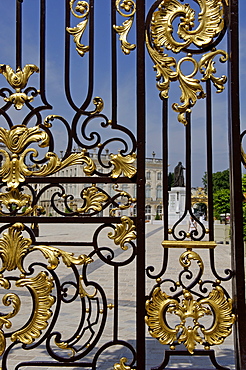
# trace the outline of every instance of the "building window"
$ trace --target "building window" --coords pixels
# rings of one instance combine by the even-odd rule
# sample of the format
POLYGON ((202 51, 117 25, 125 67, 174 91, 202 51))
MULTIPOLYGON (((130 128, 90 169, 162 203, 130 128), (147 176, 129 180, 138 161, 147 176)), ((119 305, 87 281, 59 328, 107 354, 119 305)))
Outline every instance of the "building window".
POLYGON ((137 215, 137 205, 134 205, 133 210, 133 216, 136 217, 137 215))
POLYGON ((150 184, 147 184, 146 187, 146 198, 150 198, 151 196, 151 188, 150 184))
POLYGON ((151 174, 149 170, 146 174, 146 179, 150 180, 151 178, 151 174))
POLYGON ((146 205, 145 208, 145 220, 151 220, 151 206, 150 205, 146 205))
POLYGON ((158 214, 156 215, 162 216, 162 205, 158 205, 157 208, 156 213, 158 214))
POLYGON ((161 180, 162 178, 162 174, 163 173, 159 172, 157 174, 157 180, 161 180))
POLYGON ((156 199, 162 199, 162 186, 161 185, 157 185, 156 192, 156 199))

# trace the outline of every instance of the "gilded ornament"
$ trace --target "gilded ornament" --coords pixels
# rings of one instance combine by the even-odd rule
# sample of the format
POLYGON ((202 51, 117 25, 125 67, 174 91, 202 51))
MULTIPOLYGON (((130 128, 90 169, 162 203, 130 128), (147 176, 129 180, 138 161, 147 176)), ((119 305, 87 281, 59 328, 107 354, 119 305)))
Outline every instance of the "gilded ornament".
POLYGON ((191 45, 192 43, 199 47, 202 47, 210 43, 224 28, 224 10, 222 0, 213 0, 209 1, 205 0, 197 0, 197 2, 200 7, 200 12, 198 16, 199 25, 194 30, 195 22, 195 11, 187 4, 182 4, 177 0, 163 0, 159 6, 157 11, 153 14, 151 26, 151 30, 154 46, 155 44, 157 51, 164 47, 168 50, 172 50, 173 52, 177 53, 191 45), (184 40, 182 43, 173 38, 173 21, 178 17, 180 17, 177 33, 180 39, 184 40))
POLYGON ((202 81, 206 81, 210 78, 217 90, 217 93, 221 93, 224 89, 224 85, 227 81, 227 77, 224 75, 220 77, 213 76, 215 72, 216 74, 216 70, 214 66, 215 62, 214 60, 213 60, 215 56, 220 55, 221 55, 220 60, 223 63, 227 61, 228 59, 228 53, 222 50, 216 50, 204 55, 203 56, 199 62, 199 67, 200 71, 203 75, 202 81))
POLYGON ((186 269, 188 269, 189 268, 191 264, 191 260, 196 260, 203 274, 204 269, 204 265, 202 260, 198 253, 194 252, 195 251, 188 250, 181 254, 179 261, 182 267, 183 267, 186 269))
MULTIPOLYGON (((47 163, 38 166, 33 169, 25 163, 27 155, 31 155, 36 158, 38 155, 37 149, 27 148, 30 143, 37 142, 40 147, 47 147, 49 144, 49 137, 47 133, 41 130, 39 125, 29 128, 23 125, 17 125, 8 130, 0 127, 0 141, 8 148, 11 153, 3 149, 0 149, 0 153, 2 153, 4 158, 0 172, 3 182, 6 182, 9 188, 17 188, 20 183, 25 181, 26 176, 46 176, 51 175, 66 167, 77 164, 87 164, 84 168, 84 173, 89 176, 92 175, 96 167, 91 158, 85 155, 86 150, 83 150, 79 153, 72 153, 62 161, 54 152, 47 152, 45 156, 47 163)), ((55 116, 48 116, 45 120, 45 126, 49 125, 49 121, 55 116)))
POLYGON ((5 101, 13 103, 16 109, 21 109, 26 101, 29 102, 33 101, 34 97, 32 96, 34 95, 28 96, 20 90, 26 87, 29 77, 35 72, 39 72, 39 68, 33 64, 26 64, 22 71, 20 67, 17 68, 16 72, 8 65, 0 64, 0 73, 3 74, 7 81, 16 92, 8 97, 3 98, 5 101))
POLYGON ((100 212, 102 209, 102 203, 106 201, 108 198, 108 196, 102 192, 98 191, 98 188, 94 185, 92 185, 92 187, 87 188, 83 190, 82 194, 82 198, 86 201, 84 207, 75 209, 77 210, 75 211, 81 213, 87 212, 90 210, 96 211, 100 212))
POLYGON ((56 269, 60 261, 59 260, 60 256, 62 258, 63 262, 67 267, 71 267, 73 265, 77 265, 88 264, 92 262, 93 260, 89 257, 87 255, 83 255, 83 254, 78 257, 74 257, 74 253, 66 252, 58 248, 52 247, 53 246, 38 245, 40 246, 35 246, 31 249, 34 250, 39 250, 44 256, 48 261, 49 265, 46 267, 51 270, 52 270, 56 269))
POLYGON ((121 249, 126 250, 128 249, 128 246, 125 244, 130 242, 131 241, 136 239, 136 227, 133 222, 130 218, 126 216, 122 216, 121 219, 122 224, 117 224, 115 229, 114 232, 115 233, 111 232, 108 233, 108 237, 113 240, 116 245, 120 245, 121 249))
POLYGON ((119 35, 119 39, 121 43, 121 48, 124 54, 128 55, 133 50, 136 48, 136 44, 131 44, 127 41, 127 37, 129 32, 131 29, 134 19, 134 15, 136 11, 136 5, 134 1, 132 0, 115 0, 116 8, 119 14, 124 17, 130 17, 120 26, 113 25, 115 26, 113 26, 115 30, 119 35), (120 8, 124 9, 127 12, 131 14, 124 14, 120 9, 120 8))
POLYGON ((89 51, 89 46, 80 43, 81 40, 88 23, 88 18, 90 9, 89 4, 85 1, 78 1, 74 12, 73 7, 75 0, 71 0, 70 3, 70 9, 73 15, 77 18, 85 18, 84 20, 77 24, 77 26, 73 28, 67 27, 66 29, 69 34, 73 36, 74 43, 76 44, 76 51, 77 51, 79 55, 83 57, 85 53, 89 51), (75 12, 75 11, 79 13, 80 13, 80 15, 76 13, 75 12))
POLYGON ((57 346, 61 349, 65 349, 69 351, 71 351, 70 357, 73 357, 75 354, 75 350, 71 347, 68 346, 70 345, 66 342, 60 342, 55 339, 55 341, 54 341, 57 346))
POLYGON ((80 274, 79 281, 79 293, 81 298, 87 297, 90 298, 94 298, 97 294, 97 290, 95 287, 95 291, 91 294, 90 294, 87 292, 86 291, 82 284, 83 280, 83 276, 81 275, 80 274))
POLYGON ((120 363, 115 363, 113 369, 114 370, 132 370, 131 367, 126 365, 127 359, 128 358, 123 357, 120 359, 120 363))
POLYGON ((223 343, 224 339, 231 333, 232 326, 235 321, 235 316, 232 312, 232 300, 225 297, 223 289, 218 285, 209 293, 208 297, 198 300, 194 300, 192 295, 188 290, 183 290, 183 294, 184 298, 181 304, 175 299, 169 296, 158 287, 155 288, 150 300, 147 300, 146 305, 147 316, 145 318, 146 324, 148 325, 151 336, 158 339, 160 343, 172 345, 176 342, 183 343, 191 354, 193 353, 197 343, 201 344, 207 347, 208 345, 217 345, 223 343), (180 319, 180 323, 173 328, 168 325, 166 318, 168 314, 176 314, 180 319), (209 328, 205 328, 204 325, 199 323, 199 319, 205 315, 209 315, 213 316, 213 323, 209 328), (192 317, 194 326, 186 326, 186 320, 192 317))
POLYGON ((0 317, 0 355, 2 355, 5 350, 6 346, 6 341, 3 330, 2 329, 4 325, 7 329, 11 328, 12 324, 10 320, 9 319, 15 316, 16 316, 19 311, 21 303, 19 298, 16 294, 10 293, 3 296, 2 301, 4 306, 10 306, 12 303, 13 309, 10 313, 6 314, 1 314, 0 317))
POLYGON ((8 233, 3 233, 3 237, 0 240, 0 257, 2 261, 2 266, 0 272, 5 270, 10 271, 14 270, 18 268, 22 273, 25 273, 22 263, 24 257, 30 249, 31 243, 31 238, 25 238, 22 236, 22 232, 24 229, 24 225, 20 223, 16 223, 8 228, 8 233))
POLYGON ((123 156, 119 153, 120 154, 110 154, 110 163, 114 164, 114 168, 112 171, 110 176, 113 178, 118 178, 123 172, 123 175, 129 178, 131 178, 135 175, 137 171, 135 167, 131 164, 135 162, 136 158, 136 153, 132 153, 131 155, 123 156))
POLYGON ((24 208, 24 211, 20 214, 23 216, 28 215, 33 212, 39 207, 36 204, 33 208, 30 204, 31 204, 31 196, 26 194, 22 194, 18 189, 19 188, 12 188, 11 190, 5 193, 0 193, 0 213, 1 215, 5 215, 7 214, 2 211, 2 205, 6 206, 6 207, 10 212, 13 210, 13 206, 16 211, 17 211, 24 208))
POLYGON ((17 340, 25 344, 31 344, 36 338, 40 337, 42 331, 47 327, 49 318, 51 317, 52 313, 50 309, 53 304, 54 304, 55 300, 50 294, 52 292, 53 284, 52 279, 47 276, 45 272, 40 272, 36 277, 30 278, 25 278, 19 279, 16 283, 16 287, 27 287, 32 293, 33 300, 34 306, 33 313, 27 325, 12 334, 11 339, 13 342, 17 340))

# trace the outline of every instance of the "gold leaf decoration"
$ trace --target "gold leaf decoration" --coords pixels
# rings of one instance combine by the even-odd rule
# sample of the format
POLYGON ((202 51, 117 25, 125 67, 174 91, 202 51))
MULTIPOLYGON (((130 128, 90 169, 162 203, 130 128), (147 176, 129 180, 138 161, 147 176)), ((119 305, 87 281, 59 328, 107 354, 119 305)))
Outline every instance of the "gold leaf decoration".
POLYGON ((4 305, 4 306, 8 306, 13 305, 13 311, 5 315, 1 313, 0 320, 0 355, 2 355, 5 350, 6 344, 6 340, 4 334, 5 333, 1 330, 4 324, 7 329, 11 328, 12 325, 9 319, 15 316, 19 311, 21 303, 19 298, 16 294, 10 293, 3 296, 2 301, 4 305))
POLYGON ((41 245, 39 246, 35 246, 31 249, 33 250, 37 250, 41 251, 45 258, 48 259, 49 264, 47 268, 51 270, 52 270, 56 269, 59 263, 59 258, 61 257, 64 263, 67 267, 71 267, 73 265, 79 265, 91 263, 93 261, 91 258, 86 255, 81 255, 78 257, 74 257, 73 253, 66 252, 58 248, 57 248, 50 246, 41 245))
POLYGON ((202 260, 200 256, 196 252, 192 251, 187 251, 183 253, 182 253, 180 257, 179 261, 181 265, 182 266, 186 269, 188 269, 189 268, 191 264, 191 260, 197 260, 199 266, 201 269, 202 274, 204 270, 204 265, 202 260))
POLYGON ((205 94, 199 80, 194 78, 193 78, 196 74, 198 70, 198 65, 195 59, 190 57, 184 57, 178 62, 177 66, 178 78, 180 83, 180 87, 182 94, 179 100, 184 104, 179 105, 175 102, 172 106, 173 110, 179 113, 178 120, 185 125, 187 124, 185 117, 185 112, 189 112, 191 107, 195 105, 197 99, 204 98, 205 94), (182 74, 181 67, 182 63, 186 61, 191 62, 194 66, 194 70, 190 75, 186 76, 182 74))
POLYGON ((118 363, 114 364, 113 370, 132 370, 131 367, 126 365, 127 359, 126 357, 122 357, 120 360, 120 363, 118 363))
POLYGON ((26 64, 22 71, 18 66, 16 72, 8 65, 4 64, 0 64, 0 73, 3 74, 7 81, 16 92, 8 97, 3 98, 5 101, 13 103, 16 109, 21 109, 26 101, 29 102, 33 101, 34 97, 32 95, 28 96, 21 91, 27 84, 29 77, 35 72, 39 72, 39 68, 33 64, 26 64))
POLYGON ((136 11, 136 5, 134 1, 132 0, 116 0, 115 5, 116 3, 116 8, 120 15, 124 17, 130 17, 120 26, 113 25, 115 26, 113 26, 115 30, 119 35, 119 39, 121 43, 121 48, 124 54, 128 55, 133 50, 136 48, 136 44, 131 44, 127 41, 127 37, 130 30, 132 26, 134 19, 134 15, 136 11), (120 9, 120 7, 131 14, 125 15, 120 9))
POLYGON ((117 224, 114 233, 110 232, 108 233, 108 237, 113 240, 116 245, 120 245, 121 249, 126 250, 129 248, 125 244, 131 241, 136 239, 136 227, 133 222, 130 218, 126 216, 122 216, 121 219, 122 224, 117 224))
POLYGON ((65 349, 71 352, 70 357, 73 357, 75 354, 75 350, 71 347, 68 346, 70 345, 66 342, 60 342, 56 340, 55 339, 55 344, 61 349, 65 349))
POLYGON ((20 223, 16 223, 9 228, 7 233, 3 233, 3 238, 0 239, 0 256, 2 260, 2 267, 0 271, 1 272, 5 270, 11 271, 17 268, 24 274, 25 271, 22 265, 22 261, 27 252, 30 248, 31 242, 31 238, 23 238, 21 233, 24 229, 24 225, 20 223))
POLYGON ((0 214, 5 215, 6 215, 2 210, 2 205, 5 205, 8 210, 12 212, 12 208, 14 205, 16 212, 24 207, 25 207, 25 211, 20 214, 23 216, 28 215, 36 210, 38 206, 35 205, 33 208, 30 204, 31 202, 31 196, 26 194, 22 194, 18 189, 14 188, 11 189, 11 190, 5 193, 0 193, 0 214))
POLYGON ((90 298, 94 298, 97 294, 97 289, 95 288, 94 292, 91 294, 88 293, 83 286, 82 281, 83 283, 83 277, 84 276, 80 275, 79 280, 79 293, 81 298, 87 297, 90 298))
POLYGON ((131 178, 135 175, 137 170, 136 169, 136 168, 131 164, 135 162, 136 158, 136 153, 132 153, 131 155, 123 156, 120 154, 110 154, 110 161, 114 166, 114 168, 111 173, 111 177, 114 178, 118 178, 123 172, 123 175, 129 178, 131 178))
POLYGON ((145 318, 146 324, 148 325, 151 336, 158 339, 160 343, 172 345, 174 342, 183 343, 191 354, 194 352, 197 342, 207 347, 207 345, 217 345, 223 343, 224 339, 231 333, 232 326, 235 321, 235 316, 232 312, 232 300, 225 297, 223 289, 218 285, 209 293, 208 297, 198 300, 194 300, 192 295, 188 290, 183 290, 183 294, 184 298, 181 304, 175 299, 169 296, 158 287, 155 288, 152 294, 151 299, 146 302, 146 307, 147 315, 145 318), (180 323, 173 328, 168 325, 166 318, 167 314, 176 314, 180 319, 180 323), (205 328, 204 325, 199 323, 199 319, 205 315, 213 315, 213 323, 210 328, 205 328), (193 327, 185 325, 188 318, 192 318, 194 323, 193 327))
POLYGON ((34 306, 33 313, 31 319, 26 326, 12 334, 11 339, 13 341, 19 340, 21 342, 25 344, 31 344, 36 338, 40 337, 42 331, 47 327, 49 318, 51 317, 52 313, 50 310, 51 306, 53 305, 55 300, 50 294, 52 292, 53 284, 52 279, 47 276, 45 272, 40 272, 36 277, 30 278, 25 278, 19 279, 16 283, 16 287, 28 287, 31 291, 33 296, 33 300, 34 306))
POLYGON ((193 30, 195 23, 195 11, 187 4, 182 4, 176 0, 170 0, 168 1, 162 1, 157 11, 153 14, 151 26, 151 30, 154 44, 159 49, 163 47, 176 53, 180 52, 184 48, 186 48, 193 43, 199 47, 209 44, 213 39, 216 36, 223 30, 224 25, 224 21, 223 17, 224 13, 223 4, 221 0, 213 0, 209 1, 203 0, 197 0, 201 10, 198 17, 199 26, 193 30), (179 37, 184 40, 182 43, 173 38, 173 29, 172 22, 179 16, 181 21, 180 21, 177 32, 179 37))
POLYGON ((106 201, 108 198, 108 196, 102 192, 98 191, 98 189, 94 184, 93 186, 83 190, 82 194, 82 198, 86 201, 84 207, 75 209, 77 210, 75 211, 81 213, 87 212, 90 210, 96 211, 100 212, 102 209, 102 203, 106 201))
POLYGON ((217 89, 217 93, 221 93, 224 89, 224 85, 227 81, 227 77, 224 75, 220 77, 213 76, 215 72, 216 74, 216 70, 214 66, 215 63, 213 59, 216 56, 221 54, 221 56, 220 61, 224 63, 228 60, 228 55, 225 51, 221 50, 216 50, 211 52, 204 55, 201 59, 199 63, 199 67, 200 71, 203 75, 202 81, 206 81, 210 78, 214 85, 217 89))
POLYGON ((75 0, 71 0, 70 3, 70 9, 73 15, 78 18, 85 18, 84 20, 77 24, 77 26, 73 28, 69 27, 66 28, 67 32, 71 35, 73 36, 74 42, 76 45, 76 51, 77 51, 79 55, 83 57, 85 53, 89 51, 89 46, 80 43, 81 40, 88 23, 88 17, 90 9, 89 4, 85 1, 78 1, 77 6, 76 4, 75 11, 82 14, 78 16, 78 14, 74 12, 73 7, 75 0))

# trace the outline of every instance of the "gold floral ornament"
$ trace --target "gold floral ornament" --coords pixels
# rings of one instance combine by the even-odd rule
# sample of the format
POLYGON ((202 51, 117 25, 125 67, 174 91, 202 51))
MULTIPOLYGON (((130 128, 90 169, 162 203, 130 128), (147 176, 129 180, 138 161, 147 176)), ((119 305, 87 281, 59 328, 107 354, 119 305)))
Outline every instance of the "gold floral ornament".
POLYGON ((108 198, 108 196, 102 192, 99 191, 97 187, 94 184, 93 186, 83 190, 82 194, 82 198, 86 201, 84 207, 76 209, 76 212, 83 213, 87 212, 90 210, 100 212, 102 209, 102 203, 106 201, 108 198))
POLYGON ((13 103, 16 109, 20 110, 23 106, 26 101, 29 102, 33 101, 34 98, 33 95, 29 96, 20 91, 26 87, 29 77, 35 72, 39 72, 39 68, 33 64, 26 64, 22 71, 20 67, 17 68, 16 72, 8 65, 4 64, 0 64, 0 73, 3 74, 7 81, 16 92, 8 97, 3 98, 5 101, 13 103))
POLYGON ((77 26, 73 28, 67 27, 66 29, 69 34, 73 36, 74 41, 76 45, 76 51, 77 51, 79 55, 83 57, 85 53, 89 51, 89 46, 80 43, 82 37, 86 28, 88 22, 88 18, 90 9, 88 2, 84 1, 78 1, 74 12, 73 6, 76 0, 71 0, 70 3, 70 9, 73 15, 77 18, 85 18, 84 20, 77 24, 77 26), (81 15, 77 14, 78 13, 82 14, 81 15), (76 14, 75 11, 77 12, 76 14))
POLYGON ((112 171, 110 176, 113 178, 118 178, 123 172, 123 175, 129 178, 132 178, 136 173, 137 172, 136 167, 135 167, 131 164, 134 163, 136 159, 136 153, 132 153, 131 155, 123 156, 120 154, 110 154, 110 163, 114 164, 114 168, 112 171))
POLYGON ((224 8, 222 0, 196 0, 201 9, 198 18, 199 25, 194 30, 195 22, 195 11, 187 4, 182 4, 177 0, 171 0, 167 1, 162 1, 157 10, 153 13, 149 34, 146 30, 146 45, 151 58, 155 62, 154 69, 156 73, 157 87, 160 91, 161 98, 168 98, 168 94, 170 86, 170 82, 179 80, 182 93, 180 99, 182 105, 175 103, 172 106, 175 111, 179 113, 178 120, 186 125, 185 113, 190 112, 190 108, 196 104, 197 99, 204 98, 205 94, 198 78, 194 78, 199 70, 203 75, 202 82, 211 79, 218 92, 222 92, 226 81, 226 76, 219 77, 213 76, 216 71, 213 60, 215 56, 221 54, 220 62, 225 62, 228 58, 227 52, 220 50, 214 50, 204 55, 199 62, 194 59, 191 54, 177 62, 174 57, 169 56, 165 50, 170 50, 175 53, 183 51, 192 44, 200 48, 205 46, 212 42, 224 28, 224 8), (193 63, 193 72, 186 76, 182 73, 181 68, 182 63, 187 61, 193 63), (173 34, 174 31, 173 22, 180 16, 180 21, 177 31, 178 37, 174 39, 173 34), (179 39, 184 41, 176 41, 179 39))
POLYGON ((126 250, 128 249, 128 246, 125 244, 130 242, 131 241, 136 239, 136 227, 133 222, 130 218, 126 216, 122 216, 121 219, 122 224, 117 224, 115 229, 114 232, 115 233, 111 232, 108 233, 108 237, 113 240, 116 245, 120 245, 121 249, 126 250))
POLYGON ((5 215, 7 214, 3 212, 3 210, 2 206, 4 205, 11 213, 13 210, 17 212, 19 209, 25 210, 21 212, 21 216, 28 215, 38 208, 37 204, 33 207, 29 204, 31 204, 31 196, 29 195, 20 193, 18 189, 14 188, 9 191, 5 193, 0 193, 0 213, 1 215, 5 215))
POLYGON ((192 355, 197 343, 201 344, 208 349, 208 345, 218 345, 224 342, 224 339, 231 334, 232 326, 235 321, 235 316, 232 312, 232 299, 226 298, 222 287, 217 286, 209 293, 208 297, 198 300, 194 300, 192 295, 188 290, 183 290, 183 294, 184 298, 181 304, 175 299, 169 296, 158 287, 155 288, 150 300, 147 300, 146 305, 147 316, 145 318, 146 324, 148 325, 151 336, 158 339, 163 344, 168 344, 173 347, 176 343, 180 344, 183 343, 192 355), (169 326, 166 319, 168 314, 174 314, 180 318, 180 323, 173 328, 169 326), (199 324, 199 318, 209 315, 213 316, 213 323, 206 329, 203 324, 199 324), (194 326, 186 326, 186 320, 192 317, 194 326))
POLYGON ((120 360, 120 363, 115 363, 113 369, 114 370, 132 370, 130 366, 126 365, 127 359, 126 357, 122 357, 120 360))
POLYGON ((120 26, 113 25, 115 31, 119 34, 119 38, 121 43, 121 48, 124 53, 124 54, 128 55, 133 50, 136 48, 136 44, 131 44, 127 41, 127 37, 130 30, 132 26, 134 19, 134 15, 136 11, 136 5, 134 1, 132 0, 116 0, 115 5, 116 3, 116 8, 119 14, 124 17, 130 17, 120 26), (126 12, 131 13, 127 15, 122 12, 120 8, 124 9, 126 12))
MULTIPOLYGON (((56 153, 51 152, 47 152, 45 156, 47 163, 39 166, 38 169, 32 169, 28 166, 25 163, 26 156, 32 154, 33 157, 37 157, 38 153, 36 149, 26 148, 30 143, 38 142, 39 147, 47 147, 49 144, 49 137, 47 133, 41 129, 39 125, 29 128, 24 125, 16 125, 9 130, 4 128, 0 128, 0 142, 6 145, 6 146, 9 151, 2 149, 0 151, 3 155, 2 167, 0 169, 0 174, 3 182, 6 182, 9 188, 17 188, 20 183, 25 181, 26 176, 46 176, 51 175, 66 167, 77 164, 86 164, 84 171, 86 175, 92 175, 95 169, 95 164, 89 157, 85 155, 86 150, 83 150, 79 153, 71 153, 68 157, 63 160, 60 160, 56 153)), ((46 118, 44 123, 47 127, 51 126, 49 122, 50 116, 46 118)))
MULTIPOLYGON (((11 303, 13 306, 13 310, 7 314, 1 314, 0 319, 0 354, 1 356, 4 352, 6 347, 6 341, 3 330, 2 329, 4 325, 7 329, 8 329, 12 327, 12 323, 9 319, 15 316, 16 316, 19 311, 21 303, 19 298, 16 294, 12 293, 10 293, 3 296, 2 301, 4 306, 10 306, 11 303)), ((5 285, 4 288, 7 289, 10 287, 5 285)))

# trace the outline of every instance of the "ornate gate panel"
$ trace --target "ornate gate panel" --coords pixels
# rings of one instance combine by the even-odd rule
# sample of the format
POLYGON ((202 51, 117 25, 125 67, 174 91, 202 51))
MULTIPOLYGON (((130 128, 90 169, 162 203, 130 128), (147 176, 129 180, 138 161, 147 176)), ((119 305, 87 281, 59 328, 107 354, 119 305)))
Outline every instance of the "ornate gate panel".
MULTIPOLYGON (((1 216, 0 239, 1 274, 0 345, 2 369, 70 367, 82 367, 92 369, 146 369, 145 342, 147 328, 154 342, 170 346, 170 350, 163 346, 161 350, 163 362, 150 364, 159 369, 166 367, 171 356, 209 356, 214 366, 219 368, 213 347, 222 344, 235 328, 235 344, 237 368, 246 368, 244 343, 246 330, 244 321, 245 299, 242 229, 239 110, 238 105, 238 46, 234 39, 237 34, 237 0, 190 0, 189 5, 177 0, 146 1, 142 0, 55 0, 12 0, 1 7, 1 32, 0 87, 1 106, 0 111, 1 175, 0 212, 1 216), (161 126, 162 136, 162 180, 163 237, 159 243, 162 266, 158 272, 156 266, 146 266, 145 239, 145 58, 146 48, 154 65, 162 110, 161 126), (229 88, 229 125, 231 169, 232 267, 226 266, 223 272, 217 272, 215 260, 217 247, 214 241, 212 167, 213 161, 212 132, 214 125, 212 105, 213 97, 212 90, 225 94, 226 81, 229 88), (206 113, 200 122, 205 127, 208 212, 208 225, 204 225, 193 213, 192 184, 192 135, 197 119, 195 112, 200 105, 206 113), (168 135, 172 125, 181 125, 185 146, 185 179, 181 163, 177 168, 174 187, 185 193, 185 207, 175 222, 171 217, 168 195, 168 166, 171 156, 168 135), (194 219, 198 227, 188 232, 182 223, 188 217, 194 219), (225 76, 218 73, 229 64, 229 85, 225 76), (171 105, 179 119, 172 123, 171 105), (176 81, 180 86, 180 104, 177 100, 176 81), (230 32, 227 51, 225 44, 228 27, 230 32), (171 268, 180 265, 177 277, 171 268), (201 319, 205 317, 213 317, 209 324, 201 319), (148 287, 147 294, 145 287, 146 276, 148 287)), ((148 70, 146 83, 154 85, 154 73, 148 70)))

